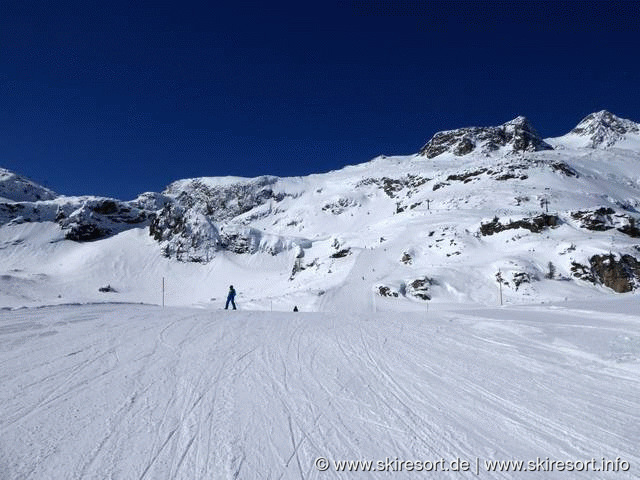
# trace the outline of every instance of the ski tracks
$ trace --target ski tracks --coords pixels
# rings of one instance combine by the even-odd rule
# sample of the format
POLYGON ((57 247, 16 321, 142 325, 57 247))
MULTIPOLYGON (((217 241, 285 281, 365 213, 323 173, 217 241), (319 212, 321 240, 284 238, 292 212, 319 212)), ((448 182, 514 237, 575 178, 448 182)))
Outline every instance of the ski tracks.
MULTIPOLYGON (((488 319, 477 321, 452 314, 428 317, 348 316, 333 314, 232 313, 122 306, 118 315, 97 305, 74 309, 75 315, 86 314, 87 321, 60 325, 60 335, 29 340, 38 368, 11 360, 26 354, 22 344, 2 356, 16 371, 14 383, 3 395, 14 401, 3 405, 4 430, 3 461, 10 459, 8 479, 63 478, 192 479, 196 478, 309 480, 338 477, 337 472, 319 472, 312 463, 318 456, 333 460, 378 460, 386 457, 419 460, 527 455, 625 455, 630 462, 638 458, 629 448, 638 417, 637 382, 616 374, 633 370, 592 362, 577 366, 578 354, 561 363, 567 347, 547 342, 542 335, 525 344, 527 327, 487 328, 488 319), (24 384, 30 400, 21 402, 11 394, 24 384), (611 391, 599 391, 604 380, 611 391)), ((60 316, 37 319, 44 324, 62 320, 60 316)))

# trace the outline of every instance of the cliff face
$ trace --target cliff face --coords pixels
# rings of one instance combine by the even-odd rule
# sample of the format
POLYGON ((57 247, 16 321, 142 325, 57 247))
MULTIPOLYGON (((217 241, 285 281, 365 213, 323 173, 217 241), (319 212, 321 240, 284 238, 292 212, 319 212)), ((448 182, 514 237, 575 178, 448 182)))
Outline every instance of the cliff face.
POLYGON ((634 257, 627 254, 616 257, 612 254, 608 255, 595 255, 590 259, 591 269, 594 275, 595 279, 607 287, 619 293, 624 293, 629 292, 640 286, 640 262, 634 257))

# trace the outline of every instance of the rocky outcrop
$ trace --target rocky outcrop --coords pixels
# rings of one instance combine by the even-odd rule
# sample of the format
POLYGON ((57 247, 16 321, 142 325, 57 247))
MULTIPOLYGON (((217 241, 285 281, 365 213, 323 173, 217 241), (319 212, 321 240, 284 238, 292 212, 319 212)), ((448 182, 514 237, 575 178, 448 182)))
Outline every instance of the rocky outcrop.
MULTIPOLYGON (((168 257, 187 262, 209 262, 217 252, 223 250, 239 254, 250 254, 262 251, 275 255, 283 251, 300 247, 305 248, 311 243, 306 240, 267 234, 262 231, 243 225, 261 214, 256 209, 268 202, 280 202, 290 194, 276 191, 277 177, 265 176, 252 179, 236 178, 228 179, 200 178, 175 182, 165 190, 164 195, 169 199, 158 213, 154 217, 149 226, 149 234, 162 245, 163 254, 168 257), (249 218, 245 214, 255 216, 249 218)), ((269 208, 262 213, 268 214, 269 208)))
POLYGON ((395 298, 399 297, 399 293, 396 291, 387 286, 378 286, 377 289, 379 295, 385 297, 395 297, 395 298))
POLYGON ((57 211, 57 221, 65 231, 65 239, 77 241, 91 241, 111 236, 134 227, 142 228, 148 225, 154 214, 151 212, 134 207, 125 202, 108 199, 92 199, 84 201, 82 205, 67 216, 62 208, 57 211))
POLYGON ((612 217, 616 212, 610 207, 602 207, 594 210, 584 210, 572 212, 571 216, 574 220, 578 220, 580 228, 583 228, 594 231, 606 231, 614 228, 614 223, 612 217))
POLYGON ((433 158, 447 152, 451 153, 457 156, 463 156, 475 151, 486 154, 497 150, 503 147, 509 147, 511 152, 528 152, 553 149, 537 133, 528 120, 521 116, 513 120, 497 127, 470 127, 436 133, 428 143, 418 153, 429 158, 433 158))
POLYGON ((430 291, 430 287, 436 283, 430 278, 425 276, 414 280, 409 282, 406 290, 407 294, 418 299, 426 301, 431 300, 432 296, 430 291))
POLYGON ((253 179, 238 179, 232 182, 224 183, 210 183, 208 178, 199 178, 175 182, 165 189, 164 194, 174 199, 176 203, 185 208, 197 211, 217 222, 228 220, 243 214, 269 201, 278 202, 282 201, 287 195, 273 190, 279 178, 270 176, 264 176, 253 179))
POLYGON ((330 255, 330 258, 342 258, 347 256, 351 254, 351 252, 350 248, 343 248, 334 253, 330 255))
POLYGON ((359 206, 358 202, 353 199, 346 198, 342 197, 333 202, 325 204, 321 210, 330 212, 335 215, 339 215, 343 213, 350 208, 359 206))
POLYGON ((356 184, 356 188, 370 185, 374 185, 383 190, 388 197, 395 198, 400 191, 406 188, 409 195, 415 191, 431 179, 416 175, 409 174, 400 178, 391 178, 387 177, 377 178, 364 178, 356 184))
POLYGON ((621 254, 615 255, 610 253, 589 257, 589 266, 576 262, 572 262, 571 271, 573 276, 579 279, 598 285, 603 285, 613 290, 618 293, 623 293, 630 292, 640 287, 640 262, 634 256, 627 254, 621 254))
POLYGON ((485 236, 492 235, 506 230, 522 228, 530 231, 534 233, 539 233, 549 227, 554 227, 558 225, 559 219, 556 215, 543 214, 538 216, 530 218, 524 218, 520 220, 510 221, 505 224, 501 223, 499 218, 495 217, 491 222, 481 224, 480 229, 480 233, 485 236))
POLYGON ((615 229, 622 233, 634 238, 640 238, 640 229, 637 228, 635 217, 625 213, 617 213, 612 207, 599 207, 601 208, 576 211, 571 213, 571 217, 578 222, 578 227, 594 231, 605 231, 615 229))
POLYGON ((617 258, 612 254, 607 255, 595 255, 590 258, 591 270, 596 280, 607 287, 619 293, 629 292, 637 288, 640 284, 640 262, 633 256, 626 254, 621 255, 617 258))
POLYGON ((66 239, 80 242, 97 240, 108 237, 132 228, 143 228, 149 224, 155 213, 144 208, 135 201, 129 202, 96 197, 61 197, 54 200, 31 202, 18 202, 0 203, 0 225, 8 223, 41 222, 57 222, 64 232, 66 239))

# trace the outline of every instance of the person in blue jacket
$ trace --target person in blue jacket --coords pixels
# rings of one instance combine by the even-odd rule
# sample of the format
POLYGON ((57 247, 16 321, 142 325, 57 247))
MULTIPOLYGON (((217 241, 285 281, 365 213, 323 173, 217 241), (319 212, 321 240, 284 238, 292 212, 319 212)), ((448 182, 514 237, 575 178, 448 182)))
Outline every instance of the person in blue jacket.
POLYGON ((226 302, 225 309, 228 309, 229 305, 230 302, 234 310, 236 310, 236 305, 234 300, 236 293, 235 289, 234 288, 232 284, 229 288, 229 290, 226 302))

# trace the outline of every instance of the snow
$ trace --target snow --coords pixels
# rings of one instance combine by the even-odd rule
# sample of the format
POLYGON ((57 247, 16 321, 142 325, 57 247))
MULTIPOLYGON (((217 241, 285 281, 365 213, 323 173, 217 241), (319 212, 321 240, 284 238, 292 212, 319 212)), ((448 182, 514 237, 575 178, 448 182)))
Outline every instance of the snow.
MULTIPOLYGON (((436 461, 532 460, 582 461, 620 458, 631 465, 631 471, 599 472, 594 478, 637 478, 640 410, 640 320, 637 306, 640 278, 634 279, 633 292, 622 294, 574 275, 575 262, 588 266, 593 255, 640 255, 638 238, 618 228, 640 223, 640 144, 632 130, 601 148, 585 148, 585 135, 570 134, 549 141, 557 150, 514 153, 505 147, 486 155, 478 151, 459 156, 447 151, 431 159, 418 155, 383 157, 328 173, 292 178, 200 178, 175 181, 162 193, 147 192, 131 202, 113 201, 119 212, 111 215, 100 197, 61 197, 9 171, 0 174, 0 247, 0 478, 117 478, 348 478, 350 474, 316 470, 314 459, 436 461), (522 227, 482 234, 481 227, 498 217, 500 226, 546 214, 544 200, 558 224, 534 233, 522 227), (96 241, 70 241, 68 221, 76 210, 78 227, 94 224, 110 230, 96 241), (229 284, 236 286, 239 311, 222 311, 229 284), (602 231, 585 225, 584 215, 602 218, 602 231), (496 272, 505 278, 500 308, 496 272), (186 250, 199 262, 177 261, 186 250), (147 225, 164 214, 155 234, 147 225), (546 278, 552 262, 555 276, 546 278)), ((572 478, 571 472, 524 473, 522 478, 572 478)), ((480 471, 480 478, 518 478, 513 473, 480 471)), ((438 472, 440 478, 472 478, 458 472, 438 472)), ((425 474, 404 471, 392 476, 417 479, 425 474)), ((601 136, 601 124, 595 121, 586 126, 601 136)))
POLYGON ((50 200, 57 197, 56 193, 6 169, 0 167, 0 201, 7 201, 12 202, 27 201, 50 200))
MULTIPOLYGON (((305 311, 373 311, 382 307, 397 311, 425 310, 425 302, 403 294, 392 301, 373 294, 382 285, 397 291, 419 278, 433 278, 431 303, 495 304, 497 295, 495 275, 499 269, 506 274, 505 301, 512 304, 608 296, 612 290, 577 279, 571 273, 572 262, 588 265, 590 256, 612 253, 638 256, 638 240, 616 230, 596 231, 585 229, 571 215, 579 210, 607 207, 615 209, 616 229, 625 217, 636 217, 640 204, 640 157, 638 152, 612 148, 605 150, 567 150, 535 152, 520 156, 495 157, 443 154, 431 160, 421 156, 379 157, 370 162, 326 174, 292 178, 269 177, 270 188, 284 196, 280 201, 270 200, 225 221, 206 217, 206 199, 182 218, 204 218, 208 221, 190 226, 185 237, 173 237, 189 245, 197 233, 204 242, 196 248, 202 263, 180 262, 163 255, 164 244, 150 236, 148 227, 119 223, 125 231, 94 242, 64 241, 65 231, 56 222, 11 222, 0 226, 0 306, 13 307, 112 301, 161 304, 161 284, 165 278, 165 304, 173 306, 209 305, 221 302, 230 283, 238 287, 239 299, 246 309, 291 311, 295 304, 305 311), (548 197, 550 213, 559 215, 559 226, 535 234, 519 228, 487 236, 479 235, 480 226, 498 216, 503 223, 542 214, 541 202, 548 197), (238 254, 206 243, 206 238, 218 238, 222 232, 245 239, 250 253, 238 254), (562 163, 578 174, 568 177, 549 166, 562 163), (512 277, 525 274, 532 280, 516 288, 512 277), (557 268, 558 279, 546 279, 549 261, 557 268), (497 176, 514 171, 516 179, 496 180, 497 176), (397 191, 384 192, 385 181, 393 181, 397 191), (344 258, 333 257, 341 248, 350 252, 344 258), (111 285, 117 292, 102 293, 99 288, 111 285), (406 252, 411 254, 411 264, 400 262, 406 252), (292 276, 296 261, 305 268, 292 276), (447 179, 470 175, 465 181, 447 179), (214 232, 202 231, 215 223, 214 232)), ((174 183, 173 197, 195 182, 214 187, 225 194, 234 190, 233 179, 197 179, 174 183)), ((226 197, 214 199, 224 206, 226 197)), ((245 178, 240 186, 253 184, 245 178)), ((41 211, 44 201, 34 203, 41 211)))
MULTIPOLYGON (((620 458, 631 465, 631 470, 596 474, 597 478, 637 478, 640 410, 640 320, 628 296, 612 300, 522 307, 457 307, 413 313, 286 313, 107 304, 54 306, 0 312, 1 416, 0 468, 5 479, 76 478, 192 478, 293 479, 348 478, 357 474, 318 471, 313 464, 319 456, 333 461, 398 459, 409 461, 461 459, 471 461, 549 458, 564 461, 620 458)), ((573 478, 566 472, 528 473, 521 478, 573 478)), ((515 478, 514 474, 481 471, 480 478, 515 478)), ((438 478, 470 478, 475 475, 441 471, 438 478)), ((418 478, 418 473, 397 472, 387 477, 418 478)))

